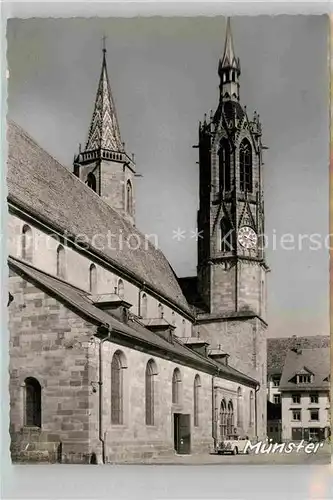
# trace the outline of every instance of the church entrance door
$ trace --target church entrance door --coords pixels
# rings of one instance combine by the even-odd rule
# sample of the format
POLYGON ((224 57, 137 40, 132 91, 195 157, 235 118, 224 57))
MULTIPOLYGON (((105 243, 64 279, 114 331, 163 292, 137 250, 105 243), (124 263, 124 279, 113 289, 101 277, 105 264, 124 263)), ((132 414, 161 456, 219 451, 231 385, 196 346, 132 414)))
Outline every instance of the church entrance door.
POLYGON ((190 415, 188 414, 174 413, 174 448, 177 454, 191 454, 191 436, 190 419, 190 415))

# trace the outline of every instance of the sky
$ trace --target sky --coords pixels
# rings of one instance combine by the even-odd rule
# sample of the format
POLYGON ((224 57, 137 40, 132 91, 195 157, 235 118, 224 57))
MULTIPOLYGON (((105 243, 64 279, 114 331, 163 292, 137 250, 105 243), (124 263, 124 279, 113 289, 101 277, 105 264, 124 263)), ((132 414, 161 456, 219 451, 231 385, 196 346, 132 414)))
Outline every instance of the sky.
MULTIPOLYGON (((178 276, 196 275, 196 242, 190 232, 195 229, 198 204, 198 150, 191 147, 198 142, 198 122, 218 105, 218 61, 223 53, 226 23, 224 17, 170 18, 121 18, 66 19, 10 19, 7 30, 9 80, 8 87, 8 115, 21 126, 50 154, 70 169, 79 143, 85 144, 92 113, 102 61, 102 37, 106 36, 108 71, 122 136, 128 153, 135 153, 137 172, 142 176, 136 178, 136 225, 144 233, 157 235, 159 244, 178 276), (179 242, 173 237, 177 228, 186 231, 186 237, 179 242)), ((241 63, 240 100, 251 116, 254 110, 259 113, 263 128, 263 142, 269 149, 264 152, 264 180, 267 260, 271 270, 268 276, 268 336, 329 334, 329 250, 325 239, 329 232, 329 108, 328 19, 324 16, 303 16, 274 16, 236 17, 232 19, 234 46, 241 63)))

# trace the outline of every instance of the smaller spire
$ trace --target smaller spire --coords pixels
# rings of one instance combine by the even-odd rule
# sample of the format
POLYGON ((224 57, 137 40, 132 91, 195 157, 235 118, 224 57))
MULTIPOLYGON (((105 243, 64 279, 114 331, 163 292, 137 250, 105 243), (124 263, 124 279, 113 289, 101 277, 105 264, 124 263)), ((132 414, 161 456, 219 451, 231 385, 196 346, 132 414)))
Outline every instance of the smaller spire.
POLYGON ((123 146, 120 134, 119 126, 115 107, 113 99, 107 70, 106 55, 106 36, 102 36, 102 51, 103 53, 101 73, 96 96, 94 110, 90 126, 87 143, 86 142, 85 151, 100 149, 107 149, 115 151, 123 151, 123 146))
POLYGON ((219 72, 225 68, 232 68, 236 69, 240 72, 240 63, 238 58, 236 58, 234 49, 232 33, 231 28, 231 21, 229 16, 227 20, 226 36, 225 41, 224 53, 222 57, 219 62, 219 72))

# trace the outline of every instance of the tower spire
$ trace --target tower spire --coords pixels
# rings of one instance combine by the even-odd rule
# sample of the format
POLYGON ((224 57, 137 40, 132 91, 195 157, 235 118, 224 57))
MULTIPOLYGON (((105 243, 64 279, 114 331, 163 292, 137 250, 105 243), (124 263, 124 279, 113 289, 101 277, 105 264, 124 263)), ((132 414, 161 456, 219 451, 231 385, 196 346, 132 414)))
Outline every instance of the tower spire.
POLYGON ((224 51, 223 56, 220 60, 220 68, 231 68, 240 69, 239 59, 235 55, 232 33, 231 28, 231 21, 229 16, 227 19, 227 23, 225 43, 224 51))
POLYGON ((115 107, 113 99, 107 70, 106 55, 106 37, 103 35, 103 51, 102 67, 96 96, 94 109, 88 135, 88 139, 85 147, 85 151, 90 151, 100 149, 105 149, 119 152, 123 151, 123 146, 115 107))
POLYGON ((222 57, 219 61, 218 71, 221 81, 220 86, 221 94, 224 99, 234 99, 239 100, 239 87, 240 65, 240 60, 236 57, 234 49, 230 18, 228 16, 227 22, 224 52, 222 57))

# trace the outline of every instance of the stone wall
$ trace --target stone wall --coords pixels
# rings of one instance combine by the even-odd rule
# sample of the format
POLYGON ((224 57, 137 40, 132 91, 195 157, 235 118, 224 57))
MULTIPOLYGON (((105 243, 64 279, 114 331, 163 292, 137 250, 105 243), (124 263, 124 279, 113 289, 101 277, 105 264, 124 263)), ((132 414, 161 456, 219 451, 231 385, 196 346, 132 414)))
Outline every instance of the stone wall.
POLYGON ((89 359, 88 352, 89 339, 93 335, 95 328, 50 296, 19 276, 12 273, 9 279, 9 289, 14 298, 8 309, 10 338, 10 428, 12 439, 13 460, 25 459, 24 451, 31 449, 41 453, 48 449, 48 444, 53 442, 58 445, 62 443, 63 453, 66 453, 69 441, 75 443, 75 462, 89 462, 89 393, 91 389, 88 374, 89 359), (25 381, 26 377, 34 377, 41 385, 42 412, 42 428, 26 429, 25 424, 24 398, 25 394, 25 381))

